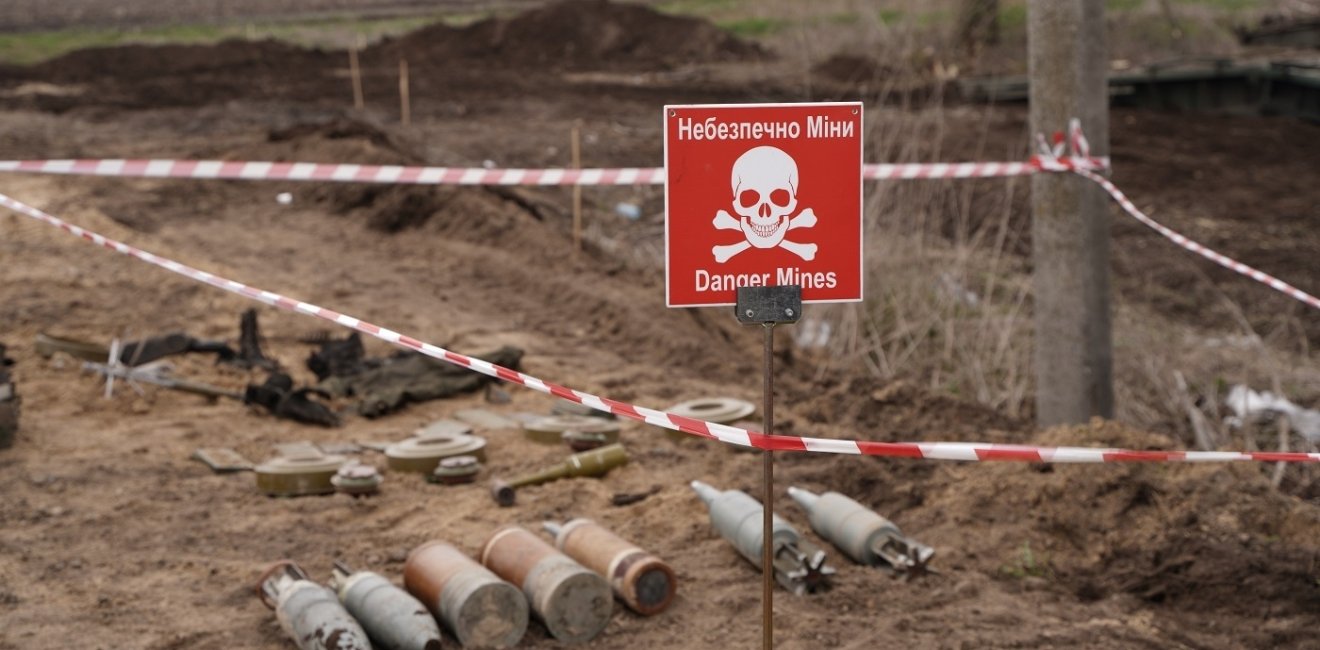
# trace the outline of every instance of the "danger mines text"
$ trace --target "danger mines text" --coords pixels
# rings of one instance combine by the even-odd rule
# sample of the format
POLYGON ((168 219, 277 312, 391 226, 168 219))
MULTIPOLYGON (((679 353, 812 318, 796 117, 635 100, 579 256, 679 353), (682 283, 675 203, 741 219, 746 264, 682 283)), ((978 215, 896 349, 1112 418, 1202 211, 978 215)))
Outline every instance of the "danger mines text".
POLYGON ((701 269, 695 270, 694 289, 699 292, 714 291, 729 291, 740 287, 797 285, 803 288, 833 288, 837 286, 837 278, 835 272, 805 272, 795 267, 777 268, 775 274, 764 273, 717 274, 701 269))

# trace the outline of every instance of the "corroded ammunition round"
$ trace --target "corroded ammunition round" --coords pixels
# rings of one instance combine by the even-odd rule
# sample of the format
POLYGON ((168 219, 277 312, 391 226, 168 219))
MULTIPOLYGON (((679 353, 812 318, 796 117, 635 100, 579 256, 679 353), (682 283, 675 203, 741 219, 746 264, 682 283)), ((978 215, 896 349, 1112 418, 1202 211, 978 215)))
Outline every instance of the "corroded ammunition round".
POLYGON ((884 566, 898 572, 924 571, 927 563, 935 553, 934 549, 905 536, 897 525, 854 500, 837 492, 828 492, 818 495, 797 487, 788 487, 788 495, 807 512, 813 529, 836 546, 855 562, 872 566, 884 566))
POLYGON ((486 542, 481 553, 482 563, 504 579, 522 587, 533 610, 556 639, 566 643, 586 642, 595 637, 609 622, 613 604, 609 585, 604 578, 592 572, 557 550, 529 531, 517 525, 508 525, 497 530, 486 542))
MULTIPOLYGON (((747 560, 759 568, 762 564, 763 505, 750 495, 738 490, 719 490, 699 481, 694 481, 690 484, 709 509, 712 524, 723 537, 732 543, 747 560)), ((776 514, 772 514, 772 538, 774 543, 797 544, 801 536, 797 530, 776 514)))
POLYGON ((464 646, 487 648, 507 648, 516 645, 525 633, 529 617, 527 601, 518 588, 502 580, 489 570, 449 544, 432 540, 412 550, 408 556, 404 569, 405 588, 420 600, 464 646))
POLYGON ((690 484, 709 509, 712 524, 723 537, 734 545, 742 556, 757 567, 774 572, 774 579, 790 591, 798 595, 829 588, 830 577, 836 571, 827 564, 824 552, 802 537, 796 529, 776 515, 772 514, 771 541, 772 567, 763 567, 762 553, 764 508, 759 501, 739 490, 718 490, 700 481, 694 481, 690 484))
POLYGON ((369 571, 350 572, 344 565, 336 563, 332 584, 345 607, 362 626, 376 647, 385 650, 440 650, 442 646, 440 631, 435 620, 418 600, 380 575, 369 571))
POLYGON ((372 650, 367 635, 341 604, 333 591, 309 580, 304 572, 293 562, 281 561, 266 569, 258 583, 258 595, 263 603, 275 610, 281 627, 301 650, 372 650))
POLYGON ((579 518, 570 521, 560 526, 546 521, 545 529, 555 536, 557 547, 566 554, 607 579, 619 599, 639 614, 654 615, 664 610, 673 599, 676 588, 676 577, 672 568, 659 558, 628 542, 591 520, 579 518))
POLYGON ((493 481, 491 487, 492 498, 502 507, 514 506, 516 496, 515 490, 524 486, 538 485, 563 478, 603 476, 612 469, 628 462, 628 455, 623 446, 616 443, 572 455, 563 462, 541 471, 506 482, 499 479, 493 481))

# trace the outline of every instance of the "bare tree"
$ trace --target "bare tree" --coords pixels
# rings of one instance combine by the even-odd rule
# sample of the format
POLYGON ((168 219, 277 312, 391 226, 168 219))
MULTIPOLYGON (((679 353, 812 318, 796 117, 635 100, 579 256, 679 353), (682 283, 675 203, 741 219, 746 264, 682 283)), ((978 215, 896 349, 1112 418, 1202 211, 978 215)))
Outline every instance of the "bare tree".
POLYGON ((1000 0, 961 0, 958 21, 957 41, 960 47, 969 52, 978 51, 982 46, 998 44, 1000 37, 998 17, 1000 0))

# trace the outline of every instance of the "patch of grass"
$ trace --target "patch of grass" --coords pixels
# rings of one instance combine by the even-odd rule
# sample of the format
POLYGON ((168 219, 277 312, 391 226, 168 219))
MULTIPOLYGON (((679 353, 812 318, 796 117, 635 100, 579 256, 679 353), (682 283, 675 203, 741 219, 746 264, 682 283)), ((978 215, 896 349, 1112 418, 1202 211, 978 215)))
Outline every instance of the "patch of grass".
POLYGON ((718 22, 718 26, 742 38, 754 38, 768 36, 779 32, 789 25, 789 21, 773 18, 752 17, 718 22))
POLYGON ((1131 11, 1139 9, 1145 5, 1145 0, 1106 0, 1106 9, 1109 11, 1131 11))
POLYGON ((1178 4, 1187 5, 1196 5, 1224 11, 1237 12, 1259 9, 1261 9, 1265 3, 1260 0, 1176 0, 1178 4))
POLYGON ((897 9, 881 9, 878 13, 879 19, 883 24, 890 25, 896 24, 903 19, 906 15, 904 11, 897 9))
POLYGON ((916 18, 916 22, 918 26, 923 28, 943 25, 952 20, 953 15, 951 11, 947 10, 938 9, 919 13, 916 18))
POLYGON ((824 18, 823 22, 827 24, 842 25, 848 25, 855 24, 859 18, 858 14, 850 12, 842 12, 828 15, 824 18))
POLYGON ((1031 547, 1029 541, 1024 541, 1019 548, 1011 561, 1000 568, 1001 574, 1018 579, 1033 577, 1048 578, 1052 573, 1044 558, 1038 557, 1031 547))
POLYGON ((656 6, 657 10, 667 13, 703 16, 708 16, 730 10, 741 4, 739 0, 670 0, 656 6))
POLYGON ((1027 22, 1027 7, 1024 5, 1008 5, 1001 8, 999 14, 999 23, 1001 29, 1010 30, 1016 30, 1024 28, 1027 22))

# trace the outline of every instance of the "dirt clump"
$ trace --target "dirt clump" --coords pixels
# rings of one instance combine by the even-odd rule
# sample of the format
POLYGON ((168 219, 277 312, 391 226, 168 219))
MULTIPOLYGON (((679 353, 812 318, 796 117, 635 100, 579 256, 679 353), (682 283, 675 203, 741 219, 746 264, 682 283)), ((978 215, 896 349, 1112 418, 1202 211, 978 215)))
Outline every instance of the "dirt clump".
MULTIPOLYGON (((984 570, 1005 580, 1043 579, 1086 603, 1113 597, 1133 597, 1150 605, 1201 618, 1236 609, 1244 602, 1261 603, 1271 617, 1302 619, 1320 606, 1320 588, 1314 576, 1320 520, 1314 508, 1272 489, 1267 478, 1254 465, 1208 465, 1123 463, 1097 467, 1064 465, 959 467, 947 489, 935 489, 924 505, 955 526, 967 547, 981 546, 976 558, 984 570)), ((1094 425, 1051 430, 1033 438, 1033 445, 1174 449, 1170 438, 1098 421, 1094 425)))
POLYGON ((407 57, 411 60, 454 62, 493 67, 533 67, 556 70, 620 69, 666 69, 689 63, 748 60, 768 56, 760 46, 740 39, 704 20, 665 14, 640 4, 618 4, 602 0, 567 0, 535 8, 509 18, 490 18, 459 29, 440 24, 428 27, 377 47, 377 52, 407 57))

